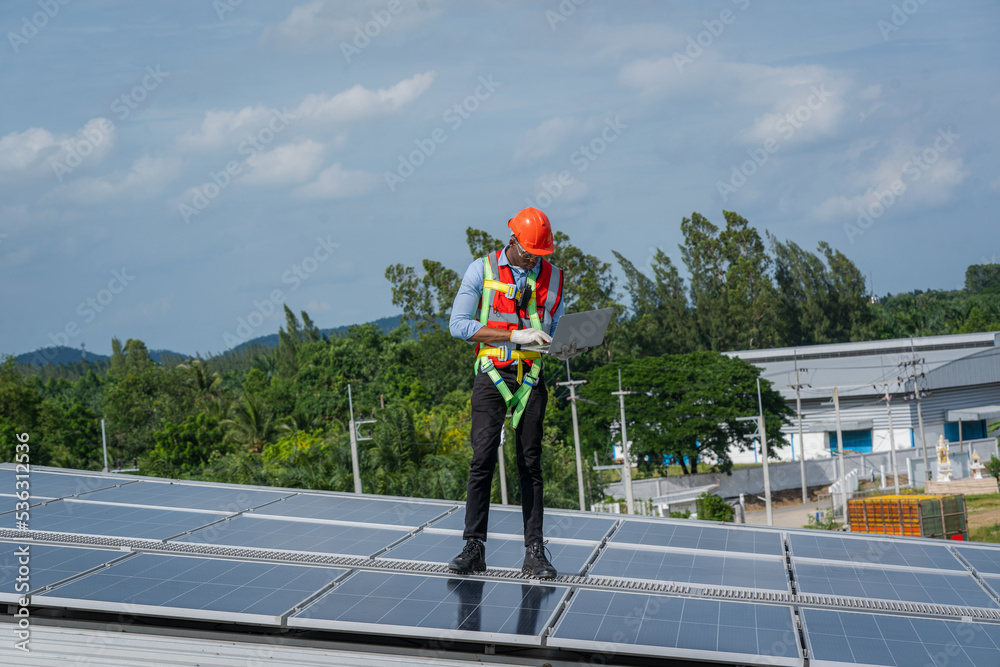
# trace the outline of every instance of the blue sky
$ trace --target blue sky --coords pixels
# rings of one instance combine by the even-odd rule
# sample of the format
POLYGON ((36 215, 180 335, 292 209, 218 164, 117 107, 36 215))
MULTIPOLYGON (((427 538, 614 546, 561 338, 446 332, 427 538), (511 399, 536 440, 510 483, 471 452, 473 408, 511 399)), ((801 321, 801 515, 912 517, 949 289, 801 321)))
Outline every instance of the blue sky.
POLYGON ((995 212, 1000 196, 996 119, 1000 113, 1000 6, 994 0, 814 3, 753 0, 678 2, 587 0, 343 0, 338 2, 37 0, 0 4, 0 300, 4 311, 0 353, 21 353, 57 342, 108 354, 112 337, 143 339, 149 347, 207 353, 279 329, 281 304, 307 311, 322 328, 394 315, 385 267, 432 257, 462 273, 469 261, 463 230, 470 225, 506 238, 506 220, 533 201, 582 249, 613 262, 612 248, 643 267, 658 246, 680 263, 680 219, 696 210, 719 225, 723 210, 736 210, 758 228, 813 250, 822 239, 845 252, 873 280, 876 293, 960 286, 967 264, 997 261, 1000 242, 995 212))

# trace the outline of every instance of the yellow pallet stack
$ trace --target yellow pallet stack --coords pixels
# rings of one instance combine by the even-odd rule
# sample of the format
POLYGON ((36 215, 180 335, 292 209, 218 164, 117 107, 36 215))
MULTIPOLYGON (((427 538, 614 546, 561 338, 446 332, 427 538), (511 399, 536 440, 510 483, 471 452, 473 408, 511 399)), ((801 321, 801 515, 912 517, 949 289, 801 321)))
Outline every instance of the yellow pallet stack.
POLYGON ((968 540, 966 508, 963 495, 888 495, 859 499, 853 499, 848 502, 848 518, 852 532, 962 540, 968 540))

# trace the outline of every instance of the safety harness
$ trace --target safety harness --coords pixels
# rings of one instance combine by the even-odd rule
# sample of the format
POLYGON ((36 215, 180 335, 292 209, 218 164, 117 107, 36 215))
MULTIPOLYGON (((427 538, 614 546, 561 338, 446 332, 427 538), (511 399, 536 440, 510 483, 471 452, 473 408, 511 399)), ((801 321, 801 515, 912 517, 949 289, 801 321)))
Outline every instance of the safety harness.
MULTIPOLYGON (((517 427, 525 408, 530 394, 542 373, 541 352, 514 349, 482 343, 478 346, 475 372, 484 371, 499 391, 508 409, 513 407, 512 426, 517 427), (493 361, 501 363, 516 362, 518 371, 517 376, 518 390, 511 392, 493 361), (531 361, 529 373, 524 374, 523 364, 526 359, 531 361)), ((494 311, 496 317, 509 317, 512 313, 498 313, 493 308, 494 299, 497 295, 514 301, 513 321, 504 324, 519 329, 520 317, 517 305, 525 294, 514 285, 497 279, 493 264, 496 262, 499 270, 499 255, 502 250, 484 257, 484 282, 479 321, 484 327, 490 323, 490 313, 494 311)), ((539 316, 536 299, 537 291, 536 281, 545 260, 540 260, 535 269, 528 273, 525 286, 529 298, 526 309, 531 328, 544 329, 543 318, 539 316)), ((551 306, 543 312, 545 321, 550 323, 552 313, 561 296, 562 276, 560 271, 549 265, 549 284, 546 288, 545 306, 551 306)))

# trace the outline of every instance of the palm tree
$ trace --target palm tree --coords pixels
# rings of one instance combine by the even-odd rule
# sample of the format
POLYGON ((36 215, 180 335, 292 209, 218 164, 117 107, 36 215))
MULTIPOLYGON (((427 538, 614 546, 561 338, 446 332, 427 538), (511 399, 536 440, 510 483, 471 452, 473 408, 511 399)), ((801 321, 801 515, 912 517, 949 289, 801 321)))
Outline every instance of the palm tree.
POLYGON ((223 442, 234 442, 244 445, 251 451, 259 453, 267 443, 271 442, 278 433, 278 425, 262 399, 251 394, 244 394, 243 398, 231 407, 228 418, 220 423, 227 430, 223 442))
POLYGON ((222 389, 222 381, 217 372, 209 374, 208 368, 203 360, 199 359, 194 359, 188 362, 177 365, 177 368, 185 371, 185 381, 190 385, 194 387, 199 394, 211 396, 218 396, 222 389))

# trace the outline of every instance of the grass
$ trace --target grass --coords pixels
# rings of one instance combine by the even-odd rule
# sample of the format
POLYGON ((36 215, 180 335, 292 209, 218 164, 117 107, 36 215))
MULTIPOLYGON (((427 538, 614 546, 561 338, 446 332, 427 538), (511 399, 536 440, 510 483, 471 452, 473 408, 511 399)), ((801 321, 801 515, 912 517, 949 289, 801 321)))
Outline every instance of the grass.
MULTIPOLYGON (((977 494, 965 496, 967 512, 970 516, 970 524, 972 515, 1000 509, 1000 494, 977 494)), ((994 523, 970 528, 970 533, 969 537, 971 541, 982 542, 1000 543, 1000 523, 994 523)))
POLYGON ((985 542, 1000 543, 1000 523, 989 526, 984 526, 973 529, 970 533, 970 540, 977 542, 985 542))
POLYGON ((981 509, 987 510, 992 509, 1000 509, 1000 495, 996 494, 979 494, 975 495, 965 495, 966 506, 968 510, 981 509))

